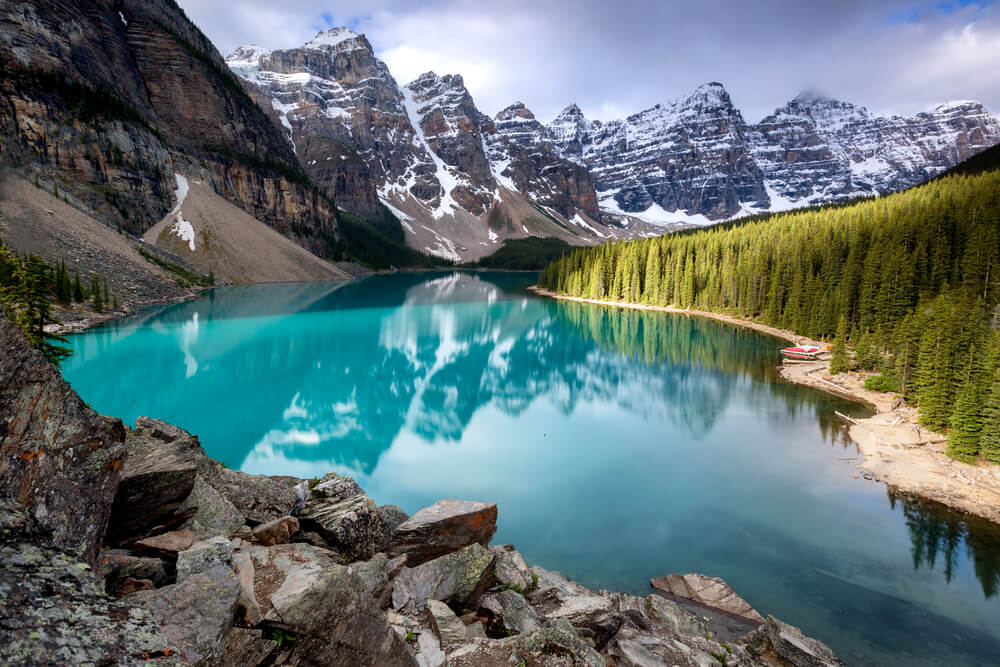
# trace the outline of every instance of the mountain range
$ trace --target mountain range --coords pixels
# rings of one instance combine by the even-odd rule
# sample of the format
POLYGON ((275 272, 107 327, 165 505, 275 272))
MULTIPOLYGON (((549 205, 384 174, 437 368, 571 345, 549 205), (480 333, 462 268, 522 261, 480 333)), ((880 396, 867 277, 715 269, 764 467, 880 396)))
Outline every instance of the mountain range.
MULTIPOLYGON (((573 103, 546 124, 519 102, 490 117, 479 109, 460 75, 425 74, 399 85, 365 36, 341 27, 323 32, 298 48, 273 50, 247 45, 224 58, 173 0, 27 0, 0 5, 0 166, 21 180, 6 193, 18 193, 21 216, 8 215, 2 235, 39 240, 31 249, 53 263, 72 255, 85 279, 106 269, 99 253, 81 253, 68 236, 55 244, 42 243, 31 222, 39 211, 52 235, 75 224, 77 210, 90 226, 112 227, 173 265, 235 281, 301 279, 301 272, 275 271, 279 259, 296 257, 294 244, 328 260, 351 259, 375 268, 431 264, 425 253, 447 261, 468 261, 491 255, 508 239, 551 236, 577 246, 652 235, 745 215, 885 193, 919 183, 1000 140, 1000 121, 976 102, 952 102, 913 117, 886 116, 817 95, 801 95, 755 125, 747 122, 720 83, 705 83, 690 94, 620 120, 592 121, 573 103), (244 246, 267 238, 268 252, 248 253, 244 246), (50 199, 31 196, 32 184, 50 199), (269 236, 260 225, 269 226, 283 237, 269 236)), ((135 286, 122 285, 122 302, 127 304, 135 286)))
POLYGON ((372 217, 380 201, 402 221, 410 245, 452 260, 482 256, 504 238, 538 235, 560 236, 576 242, 656 234, 688 224, 706 224, 745 215, 884 194, 917 184, 1000 141, 1000 121, 975 101, 950 102, 912 117, 879 115, 859 106, 813 94, 800 95, 758 123, 748 124, 721 83, 711 82, 674 101, 608 123, 589 119, 572 103, 548 124, 540 122, 523 103, 514 103, 491 118, 477 108, 461 76, 426 73, 406 85, 398 85, 365 36, 335 27, 297 48, 274 51, 254 45, 237 48, 225 61, 250 87, 263 107, 273 109, 310 177, 331 190, 339 205, 372 217))

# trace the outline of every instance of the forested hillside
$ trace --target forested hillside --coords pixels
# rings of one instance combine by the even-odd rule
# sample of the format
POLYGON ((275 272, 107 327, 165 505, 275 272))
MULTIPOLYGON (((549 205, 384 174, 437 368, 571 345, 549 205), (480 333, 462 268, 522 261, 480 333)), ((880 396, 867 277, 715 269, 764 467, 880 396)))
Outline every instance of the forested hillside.
POLYGON ((910 190, 844 207, 785 213, 736 225, 577 250, 547 266, 538 285, 567 295, 660 306, 673 305, 734 314, 855 348, 852 364, 882 373, 871 383, 884 390, 898 391, 919 408, 924 426, 949 433, 949 455, 971 461, 978 455, 1000 463, 1000 332, 1000 169, 996 169, 997 148, 979 157, 974 165, 910 190))

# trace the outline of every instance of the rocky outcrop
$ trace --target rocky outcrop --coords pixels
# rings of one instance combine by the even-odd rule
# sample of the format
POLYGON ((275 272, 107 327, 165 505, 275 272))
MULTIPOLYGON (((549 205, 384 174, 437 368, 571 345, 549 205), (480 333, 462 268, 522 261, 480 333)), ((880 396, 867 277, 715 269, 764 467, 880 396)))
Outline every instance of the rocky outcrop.
POLYGON ((694 573, 685 575, 671 574, 661 578, 650 579, 651 587, 673 596, 693 601, 708 607, 715 609, 759 623, 765 619, 747 602, 733 591, 722 579, 694 573))
POLYGON ((147 660, 156 660, 160 664, 181 664, 176 644, 159 632, 157 624, 146 612, 133 606, 128 598, 117 603, 107 596, 99 579, 75 555, 52 545, 53 534, 33 517, 30 511, 7 497, 0 497, 0 663, 12 665, 63 664, 140 664, 147 660))
POLYGON ((304 530, 317 533, 329 547, 343 555, 348 561, 365 560, 385 549, 389 542, 390 532, 373 500, 365 495, 352 479, 329 473, 310 491, 310 497, 300 515, 301 524, 304 530))
POLYGON ((391 555, 407 555, 407 565, 413 567, 473 544, 487 545, 496 531, 497 508, 495 503, 448 500, 442 500, 429 507, 420 510, 394 529, 388 550, 391 555))
POLYGON ((477 543, 461 550, 422 564, 414 568, 404 567, 393 581, 392 602, 394 609, 424 610, 428 598, 444 602, 458 612, 475 611, 478 600, 495 582, 495 555, 477 543))
POLYGON ((74 553, 89 564, 95 565, 118 485, 126 452, 119 429, 109 429, 101 418, 81 400, 40 352, 29 346, 20 330, 5 318, 0 317, 0 497, 11 498, 29 509, 38 522, 52 533, 51 543, 74 553))

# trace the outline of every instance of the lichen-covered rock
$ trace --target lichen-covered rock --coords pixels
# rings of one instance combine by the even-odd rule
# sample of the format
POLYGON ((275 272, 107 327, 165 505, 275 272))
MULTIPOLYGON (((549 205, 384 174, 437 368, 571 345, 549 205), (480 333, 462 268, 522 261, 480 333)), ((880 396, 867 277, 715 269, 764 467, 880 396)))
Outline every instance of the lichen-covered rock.
POLYGON ((821 641, 805 636, 799 628, 787 624, 769 615, 763 625, 752 632, 743 640, 748 651, 765 664, 790 664, 796 667, 842 667, 842 663, 836 657, 830 648, 821 641), (774 660, 775 654, 781 659, 774 660))
POLYGON ((603 657, 576 634, 567 623, 551 622, 529 634, 502 639, 475 640, 448 655, 448 667, 495 667, 517 665, 528 667, 605 667, 606 663, 603 657))
POLYGON ((703 637, 710 631, 697 616, 682 608, 675 602, 657 594, 651 594, 643 598, 622 593, 602 591, 601 596, 609 600, 614 610, 622 614, 625 619, 642 628, 647 628, 655 624, 661 625, 668 629, 670 633, 683 636, 692 636, 703 637))
POLYGON ((254 528, 249 541, 262 546, 273 546, 279 544, 285 544, 290 542, 292 537, 299 531, 300 525, 298 519, 292 516, 286 516, 260 525, 254 528))
POLYGON ((159 660, 158 664, 181 664, 177 657, 177 646, 160 632, 155 621, 145 612, 109 598, 103 589, 103 583, 86 564, 77 560, 73 554, 46 544, 51 534, 30 515, 29 510, 6 498, 0 498, 0 664, 15 665, 144 664, 146 660, 159 660))
POLYGON ((4 317, 0 316, 0 496, 11 498, 28 508, 36 519, 51 532, 51 543, 70 550, 91 565, 95 565, 119 481, 125 449, 117 429, 109 430, 99 415, 85 404, 41 353, 30 346, 21 331, 4 317))
POLYGON ((227 567, 232 566, 232 548, 229 540, 222 536, 218 536, 194 544, 188 549, 178 553, 176 566, 178 583, 188 577, 220 566, 227 567))
POLYGON ((299 517, 303 531, 318 533, 329 546, 345 556, 349 561, 366 560, 379 551, 384 551, 389 541, 390 533, 373 500, 365 495, 352 479, 331 473, 315 486, 299 517))
POLYGON ((532 570, 538 575, 538 590, 530 595, 528 599, 538 613, 552 619, 562 619, 567 621, 584 637, 591 641, 598 650, 602 649, 607 642, 620 628, 624 620, 621 614, 616 611, 609 600, 580 585, 566 579, 557 572, 551 572, 537 567, 532 570))
POLYGON ((99 556, 97 573, 104 579, 106 593, 116 596, 126 579, 148 580, 156 587, 166 582, 167 575, 164 563, 160 558, 140 556, 126 550, 115 549, 102 551, 99 556))
POLYGON ((378 507, 378 511, 391 533, 410 517, 402 509, 394 505, 383 505, 378 507))
POLYGON ((231 567, 218 566, 190 576, 175 584, 151 591, 139 591, 128 598, 132 603, 145 609, 159 625, 162 633, 178 647, 186 660, 196 665, 216 665, 233 623, 233 615, 240 589, 239 582, 231 567))
POLYGON ((474 544, 487 545, 496 531, 497 507, 495 503, 452 500, 442 500, 429 507, 421 509, 397 527, 393 532, 389 552, 394 555, 407 553, 409 565, 414 566, 474 544))
POLYGON ((738 595, 722 579, 695 573, 686 575, 671 574, 661 578, 654 578, 649 581, 653 588, 678 597, 690 600, 718 610, 757 622, 763 622, 763 617, 745 600, 738 595))
POLYGON ((536 612, 522 595, 512 590, 505 590, 498 593, 488 594, 480 601, 478 615, 484 619, 487 636, 501 638, 517 634, 529 633, 539 628, 539 622, 536 612))
POLYGON ((219 659, 218 667, 262 667, 273 663, 273 657, 277 649, 277 643, 273 638, 273 633, 262 630, 234 627, 229 633, 219 659))
POLYGON ((468 639, 464 624, 446 604, 429 598, 425 603, 431 620, 431 624, 445 652, 449 651, 467 642, 468 639))
POLYGON ((496 556, 478 543, 461 550, 422 564, 414 568, 404 567, 393 581, 392 604, 395 609, 423 609, 428 599, 443 601, 458 612, 473 611, 484 592, 495 583, 495 566, 496 556))
POLYGON ((177 509, 183 513, 194 508, 194 514, 181 526, 203 537, 207 537, 219 535, 229 537, 237 533, 245 524, 245 520, 233 504, 198 475, 195 480, 192 491, 177 509))

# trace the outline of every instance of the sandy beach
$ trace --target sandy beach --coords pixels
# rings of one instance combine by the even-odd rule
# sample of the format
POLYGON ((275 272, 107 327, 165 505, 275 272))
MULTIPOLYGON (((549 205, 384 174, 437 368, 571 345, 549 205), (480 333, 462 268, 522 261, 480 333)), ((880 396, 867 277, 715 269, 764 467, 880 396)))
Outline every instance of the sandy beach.
MULTIPOLYGON (((811 386, 854 400, 869 403, 876 412, 871 418, 851 420, 849 432, 864 458, 860 468, 878 481, 884 482, 898 491, 923 497, 1000 524, 1000 465, 981 461, 975 465, 956 461, 945 455, 946 436, 926 430, 918 425, 916 408, 900 403, 894 394, 870 391, 864 388, 865 373, 854 372, 830 376, 828 359, 820 359, 815 362, 783 364, 779 373, 788 381, 811 386)), ((705 311, 614 302, 560 295, 545 289, 531 287, 532 292, 551 298, 610 306, 677 313, 708 318, 760 331, 792 342, 797 345, 822 343, 788 331, 732 316, 705 311)))

